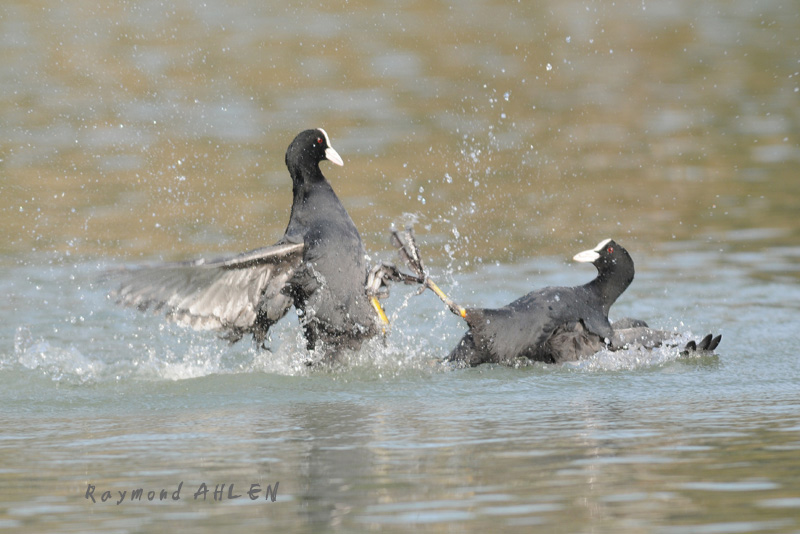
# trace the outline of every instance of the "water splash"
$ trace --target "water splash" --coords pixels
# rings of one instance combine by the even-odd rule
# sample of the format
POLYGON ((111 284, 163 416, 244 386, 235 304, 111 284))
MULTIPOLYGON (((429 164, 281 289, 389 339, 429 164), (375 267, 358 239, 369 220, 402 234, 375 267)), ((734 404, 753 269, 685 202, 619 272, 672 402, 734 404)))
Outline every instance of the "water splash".
MULTIPOLYGON (((288 327, 276 334, 270 351, 246 343, 230 346, 206 335, 177 327, 144 331, 145 342, 137 347, 127 341, 127 356, 114 361, 110 354, 115 352, 88 354, 72 344, 60 345, 58 341, 34 337, 29 327, 20 325, 15 332, 13 355, 0 357, 0 371, 23 370, 43 375, 58 384, 83 385, 137 380, 156 381, 183 381, 211 376, 259 373, 282 376, 309 376, 327 372, 337 379, 385 380, 455 371, 454 367, 440 361, 463 333, 460 329, 451 329, 439 336, 432 337, 400 320, 400 316, 408 315, 414 293, 409 293, 394 307, 392 332, 385 338, 378 338, 366 341, 359 352, 344 353, 335 364, 323 363, 319 354, 306 351, 302 333, 288 327)), ((582 361, 553 366, 525 362, 521 367, 532 365, 543 366, 555 372, 561 370, 591 372, 626 371, 664 366, 679 361, 704 361, 718 356, 703 353, 684 355, 680 348, 695 337, 688 332, 676 335, 669 345, 650 350, 635 348, 616 351, 602 351, 582 361)), ((432 331, 442 330, 442 325, 449 322, 450 316, 443 309, 427 322, 432 331)))
POLYGON ((85 384, 94 382, 106 369, 106 364, 100 360, 87 357, 74 347, 58 347, 42 339, 35 340, 28 327, 17 328, 14 339, 14 361, 0 361, 0 368, 13 367, 14 363, 23 368, 33 371, 37 371, 57 382, 76 384, 85 384))
POLYGON ((0 357, 0 371, 22 370, 38 373, 59 384, 82 385, 140 380, 151 381, 177 381, 197 379, 210 376, 260 373, 283 376, 307 376, 319 373, 331 373, 337 376, 382 378, 395 377, 410 370, 415 373, 435 371, 438 367, 434 353, 420 349, 420 343, 411 337, 399 336, 395 339, 374 339, 366 342, 359 352, 345 353, 333 365, 322 361, 321 354, 305 350, 305 340, 300 332, 285 332, 275 337, 271 351, 244 342, 231 347, 202 333, 169 328, 154 330, 140 346, 128 342, 127 357, 111 362, 109 356, 86 354, 73 345, 59 346, 57 341, 34 337, 27 326, 19 326, 15 333, 13 354, 0 357))
POLYGON ((681 361, 687 362, 710 358, 717 359, 717 355, 704 352, 691 353, 685 354, 682 349, 689 341, 699 339, 690 332, 675 335, 669 343, 653 349, 646 349, 640 346, 615 351, 603 350, 586 359, 576 362, 571 362, 563 364, 566 368, 588 371, 626 371, 658 367, 681 361))

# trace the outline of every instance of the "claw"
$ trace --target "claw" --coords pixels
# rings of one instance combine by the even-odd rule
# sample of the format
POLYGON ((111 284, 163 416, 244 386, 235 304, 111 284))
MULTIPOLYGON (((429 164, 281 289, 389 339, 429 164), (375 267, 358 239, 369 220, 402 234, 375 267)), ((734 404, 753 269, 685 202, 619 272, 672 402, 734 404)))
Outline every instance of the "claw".
POLYGON ((425 279, 425 269, 420 256, 418 248, 416 244, 413 227, 407 227, 403 232, 393 229, 391 233, 391 242, 397 247, 399 255, 413 272, 421 279, 425 279))
MULTIPOLYGON (((400 272, 393 264, 383 262, 375 266, 369 271, 366 286, 366 292, 374 309, 385 326, 390 323, 378 299, 385 298, 389 296, 389 289, 388 282, 402 282, 406 284, 418 284, 423 282, 417 277, 400 272)), ((387 331, 384 326, 384 333, 387 331)))
POLYGON ((401 232, 393 229, 391 235, 392 242, 397 248, 399 254, 406 264, 418 276, 414 280, 422 285, 418 294, 421 294, 427 288, 432 290, 447 306, 451 312, 463 318, 466 318, 466 310, 453 301, 429 278, 425 270, 414 235, 413 228, 409 226, 401 232))
POLYGON ((388 282, 402 282, 409 285, 423 283, 423 280, 419 277, 401 272, 395 265, 384 262, 370 269, 366 285, 367 294, 371 296, 376 296, 379 298, 385 298, 388 294, 388 282))

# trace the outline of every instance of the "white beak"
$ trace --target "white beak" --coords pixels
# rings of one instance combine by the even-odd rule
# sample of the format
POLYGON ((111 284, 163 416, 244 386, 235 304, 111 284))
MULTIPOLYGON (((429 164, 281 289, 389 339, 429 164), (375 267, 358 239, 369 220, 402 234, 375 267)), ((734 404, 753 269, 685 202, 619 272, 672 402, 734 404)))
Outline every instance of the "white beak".
POLYGON ((597 251, 593 250, 586 250, 575 255, 573 258, 574 261, 584 263, 592 263, 597 260, 600 256, 597 251))
POLYGON ((326 159, 334 164, 339 166, 343 166, 343 161, 339 154, 332 147, 328 147, 325 151, 325 155, 326 159))
POLYGON ((593 249, 584 251, 577 254, 572 259, 577 262, 588 263, 592 263, 600 257, 599 253, 611 240, 610 238, 602 241, 593 249))

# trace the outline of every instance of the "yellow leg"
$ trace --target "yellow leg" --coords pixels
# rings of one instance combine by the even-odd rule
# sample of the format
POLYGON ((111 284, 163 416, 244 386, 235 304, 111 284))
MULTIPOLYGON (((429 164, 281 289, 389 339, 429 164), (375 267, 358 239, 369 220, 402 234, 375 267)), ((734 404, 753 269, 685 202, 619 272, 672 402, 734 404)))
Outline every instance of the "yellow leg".
POLYGON ((389 321, 377 297, 372 296, 374 297, 370 297, 370 301, 373 307, 380 318, 384 325, 388 325, 389 321))
POLYGON ((465 308, 459 306, 454 302, 430 279, 426 279, 426 284, 450 309, 454 313, 458 315, 463 318, 467 317, 465 308))

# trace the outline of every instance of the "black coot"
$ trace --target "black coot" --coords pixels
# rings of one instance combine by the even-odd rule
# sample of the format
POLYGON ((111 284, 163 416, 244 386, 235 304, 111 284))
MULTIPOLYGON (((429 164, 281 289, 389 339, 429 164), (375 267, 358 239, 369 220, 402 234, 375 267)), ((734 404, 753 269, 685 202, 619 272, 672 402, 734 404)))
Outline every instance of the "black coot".
POLYGON ((309 351, 322 345, 324 353, 330 357, 343 348, 357 349, 363 340, 381 332, 380 319, 386 319, 375 297, 378 289, 382 289, 382 280, 370 279, 371 289, 367 290, 368 268, 365 251, 359 232, 319 167, 320 161, 327 160, 337 165, 343 165, 341 157, 331 146, 327 133, 322 129, 311 129, 298 134, 287 149, 285 160, 293 183, 293 201, 289 223, 283 236, 275 245, 259 249, 230 258, 211 261, 200 260, 127 270, 111 274, 120 283, 114 294, 122 304, 165 312, 170 319, 196 329, 217 331, 232 342, 250 333, 262 345, 271 326, 285 315, 292 304, 297 308, 309 351))
POLYGON ((615 335, 608 318, 609 309, 630 284, 634 276, 633 262, 627 250, 608 238, 593 249, 579 253, 574 257, 575 261, 593 263, 598 271, 598 276, 587 284, 575 287, 549 287, 532 292, 499 309, 467 308, 465 317, 470 329, 447 358, 448 361, 463 362, 472 366, 484 363, 511 363, 520 358, 549 363, 576 360, 601 350, 615 335))
MULTIPOLYGON (((623 319, 611 325, 608 318, 610 308, 631 283, 634 277, 634 263, 628 252, 612 239, 603 240, 593 249, 579 253, 573 259, 579 262, 592 263, 598 271, 597 277, 585 285, 574 287, 549 287, 532 292, 499 309, 473 308, 462 308, 445 296, 425 274, 411 230, 407 229, 404 233, 395 232, 394 241, 408 265, 417 274, 419 282, 434 290, 452 311, 466 320, 469 330, 445 360, 471 366, 487 363, 514 364, 520 359, 552 363, 578 360, 604 349, 614 350, 634 345, 646 348, 653 348, 669 341, 673 336, 667 332, 650 329, 643 320, 623 319)), ((698 343, 691 341, 683 350, 714 350, 722 338, 709 335, 698 343)))

